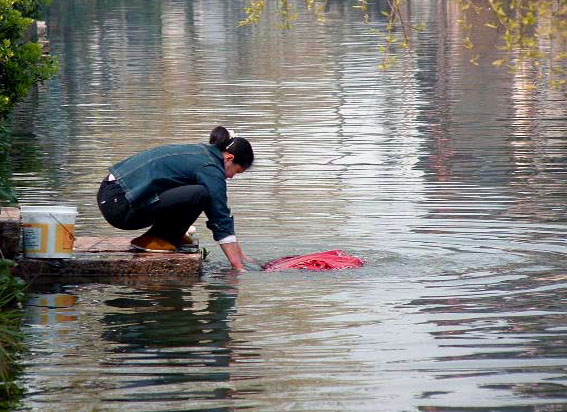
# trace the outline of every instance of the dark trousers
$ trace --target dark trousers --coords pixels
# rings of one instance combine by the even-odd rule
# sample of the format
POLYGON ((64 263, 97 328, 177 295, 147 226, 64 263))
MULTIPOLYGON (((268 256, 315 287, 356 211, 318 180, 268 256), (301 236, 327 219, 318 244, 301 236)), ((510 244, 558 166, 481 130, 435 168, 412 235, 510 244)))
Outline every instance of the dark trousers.
POLYGON ((101 184, 97 197, 97 203, 102 214, 109 224, 117 228, 125 230, 136 230, 152 226, 147 233, 162 238, 176 245, 180 243, 184 234, 206 208, 211 198, 206 188, 200 185, 189 185, 176 187, 165 191, 159 194, 159 200, 149 205, 140 207, 132 207, 126 198, 123 188, 115 181, 110 182, 105 179, 101 184))

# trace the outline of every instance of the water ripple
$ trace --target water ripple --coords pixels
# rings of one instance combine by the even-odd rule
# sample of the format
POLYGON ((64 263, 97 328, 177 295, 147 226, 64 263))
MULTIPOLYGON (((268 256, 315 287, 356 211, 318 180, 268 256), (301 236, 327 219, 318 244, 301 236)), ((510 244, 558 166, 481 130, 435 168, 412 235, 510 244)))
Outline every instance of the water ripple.
MULTIPOLYGON (((411 19, 425 19, 428 29, 415 38, 416 51, 402 57, 392 71, 380 71, 379 39, 362 23, 359 11, 340 1, 326 2, 329 23, 321 26, 302 13, 291 31, 274 30, 276 21, 246 30, 235 25, 243 16, 240 5, 215 0, 80 2, 54 1, 48 20, 51 51, 61 59, 61 74, 36 92, 15 114, 10 178, 22 204, 72 203, 79 206, 78 235, 117 235, 102 219, 93 198, 107 167, 131 154, 160 144, 204 142, 213 126, 223 123, 254 143, 257 162, 251 170, 228 183, 237 232, 248 253, 261 261, 340 247, 362 257, 367 264, 361 270, 326 273, 290 272, 268 274, 253 271, 238 277, 223 270, 227 264, 206 229, 204 217, 197 222, 201 243, 213 252, 200 280, 138 282, 131 284, 56 285, 53 290, 37 290, 26 309, 30 352, 24 356, 22 382, 27 391, 21 411, 226 411, 230 410, 488 412, 564 411, 566 407, 566 280, 565 251, 567 115, 563 92, 540 86, 537 74, 528 68, 515 75, 499 70, 488 63, 502 52, 490 49, 477 67, 470 64, 458 28, 459 11, 439 2, 411 2, 411 19)), ((495 43, 480 22, 473 27, 483 44, 495 43)), ((370 12, 379 17, 382 5, 375 3, 370 12)))

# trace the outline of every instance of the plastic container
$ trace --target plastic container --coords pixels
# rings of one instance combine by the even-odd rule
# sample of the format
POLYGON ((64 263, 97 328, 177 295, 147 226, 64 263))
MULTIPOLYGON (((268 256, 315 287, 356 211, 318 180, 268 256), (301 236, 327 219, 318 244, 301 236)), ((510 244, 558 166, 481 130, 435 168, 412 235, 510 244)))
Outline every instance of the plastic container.
POLYGON ((23 234, 23 246, 24 256, 30 258, 72 258, 75 236, 75 224, 77 213, 77 208, 73 206, 21 206, 21 214, 23 234))

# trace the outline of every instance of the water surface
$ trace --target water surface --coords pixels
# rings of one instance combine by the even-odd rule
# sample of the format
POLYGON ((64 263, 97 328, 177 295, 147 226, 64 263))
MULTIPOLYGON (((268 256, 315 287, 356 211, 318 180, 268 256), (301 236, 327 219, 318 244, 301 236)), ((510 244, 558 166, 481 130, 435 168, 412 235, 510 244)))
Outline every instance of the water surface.
MULTIPOLYGON (((363 269, 325 273, 232 273, 201 218, 197 224, 202 245, 212 252, 201 279, 141 279, 110 284, 64 284, 35 293, 27 308, 29 351, 21 384, 28 390, 21 411, 324 411, 531 412, 567 410, 566 220, 567 108, 563 92, 546 87, 528 67, 513 75, 493 67, 495 34, 478 24, 473 34, 482 54, 478 67, 470 64, 458 26, 459 10, 442 2, 412 1, 409 10, 413 19, 427 23, 427 31, 415 35, 415 50, 389 72, 378 71, 380 39, 372 35, 351 2, 329 1, 325 26, 302 14, 291 31, 279 31, 274 17, 255 28, 237 28, 244 4, 217 0, 87 1, 55 0, 47 20, 52 51, 62 62, 61 74, 40 89, 19 111, 16 123, 13 182, 22 204, 70 203, 79 206, 78 234, 113 236, 122 234, 102 221, 94 197, 108 166, 128 155, 160 144, 205 141, 211 128, 222 123, 253 142, 257 158, 254 168, 230 182, 230 198, 239 236, 247 253, 262 261, 293 254, 343 248, 367 260, 363 269)), ((382 4, 371 10, 378 17, 382 4)))

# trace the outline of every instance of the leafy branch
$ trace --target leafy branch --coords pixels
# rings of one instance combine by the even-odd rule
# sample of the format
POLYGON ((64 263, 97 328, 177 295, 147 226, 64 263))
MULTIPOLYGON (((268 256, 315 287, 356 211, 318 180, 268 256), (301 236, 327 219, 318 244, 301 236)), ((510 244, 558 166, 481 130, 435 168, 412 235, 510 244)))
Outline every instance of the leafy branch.
MULTIPOLYGON (((280 22, 279 26, 283 29, 289 29, 292 27, 293 23, 298 17, 297 6, 293 0, 275 0, 276 6, 276 12, 279 16, 280 22)), ((250 0, 248 4, 244 9, 246 13, 247 17, 238 23, 239 26, 249 26, 258 24, 265 13, 268 4, 268 0, 250 0)), ((315 16, 318 22, 324 23, 326 20, 324 14, 324 12, 326 1, 322 2, 315 0, 304 0, 307 10, 315 16)))
MULTIPOLYGON (((487 0, 480 2, 472 0, 454 0, 459 2, 463 15, 459 22, 465 33, 463 46, 471 51, 476 47, 471 39, 472 25, 469 21, 469 13, 478 15, 486 6, 491 14, 491 20, 486 22, 484 26, 497 31, 501 43, 496 47, 504 52, 503 56, 492 61, 492 65, 499 67, 506 67, 510 72, 515 73, 523 67, 531 67, 536 70, 541 79, 547 71, 550 75, 550 84, 554 87, 563 87, 567 85, 567 54, 565 50, 567 43, 567 0, 487 0)), ((474 55, 471 61, 477 65, 478 55, 474 55)))
MULTIPOLYGON (((567 0, 449 0, 460 7, 458 22, 463 31, 461 42, 463 47, 471 52, 470 62, 477 66, 481 57, 473 40, 473 29, 472 16, 486 18, 484 26, 496 30, 500 41, 497 49, 502 51, 503 55, 491 62, 493 66, 503 66, 514 72, 527 65, 536 69, 542 78, 548 72, 550 79, 550 84, 555 87, 567 87, 567 0)), ((403 6, 407 4, 407 0, 387 0, 387 9, 381 11, 381 15, 387 19, 385 23, 381 23, 382 29, 370 28, 370 32, 381 39, 379 49, 382 59, 379 68, 386 71, 395 66, 400 52, 410 52, 413 47, 412 40, 413 34, 425 30, 425 25, 412 23, 403 12, 403 6)), ((276 5, 281 27, 288 29, 298 14, 293 0, 272 0, 276 5)), ((251 0, 246 9, 247 18, 238 23, 243 26, 257 24, 265 13, 270 0, 251 0)), ((353 7, 360 10, 362 23, 370 26, 380 21, 371 14, 371 0, 354 0, 353 7)), ((318 0, 303 0, 309 11, 315 13, 319 21, 325 21, 323 8, 318 0)))

